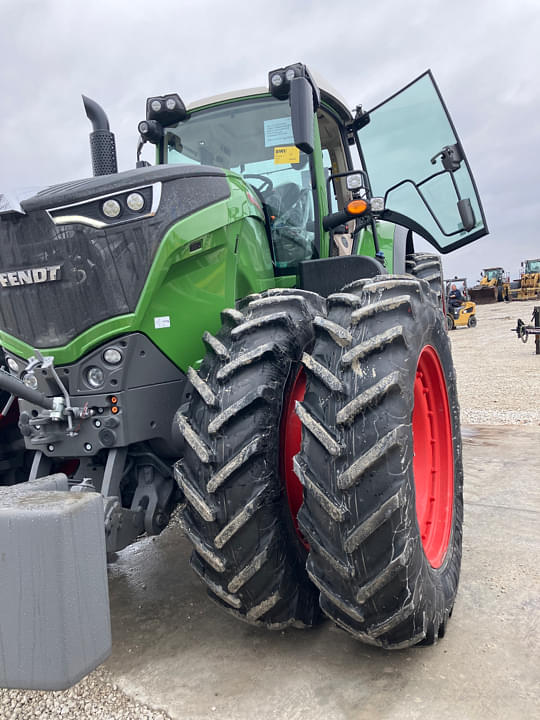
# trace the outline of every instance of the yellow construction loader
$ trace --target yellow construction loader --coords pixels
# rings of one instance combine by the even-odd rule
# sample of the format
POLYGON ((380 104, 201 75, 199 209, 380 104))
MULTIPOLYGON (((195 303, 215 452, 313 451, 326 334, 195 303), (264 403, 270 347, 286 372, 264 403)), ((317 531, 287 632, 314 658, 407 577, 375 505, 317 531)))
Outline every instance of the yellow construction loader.
POLYGON ((470 289, 470 299, 478 304, 485 304, 497 302, 503 300, 503 286, 508 283, 504 269, 500 267, 485 268, 481 274, 481 279, 478 285, 470 289))
POLYGON ((519 280, 504 283, 503 288, 503 299, 508 301, 515 300, 532 300, 540 298, 540 258, 522 261, 521 266, 522 269, 519 280))

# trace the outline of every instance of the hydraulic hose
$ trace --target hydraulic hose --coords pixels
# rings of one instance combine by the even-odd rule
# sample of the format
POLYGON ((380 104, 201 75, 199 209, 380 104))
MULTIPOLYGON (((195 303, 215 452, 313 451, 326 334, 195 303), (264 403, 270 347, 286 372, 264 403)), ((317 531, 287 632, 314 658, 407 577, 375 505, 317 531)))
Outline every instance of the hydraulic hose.
POLYGON ((0 390, 4 390, 15 396, 40 407, 51 410, 53 409, 53 399, 47 397, 42 393, 27 386, 21 381, 5 371, 0 369, 0 390))

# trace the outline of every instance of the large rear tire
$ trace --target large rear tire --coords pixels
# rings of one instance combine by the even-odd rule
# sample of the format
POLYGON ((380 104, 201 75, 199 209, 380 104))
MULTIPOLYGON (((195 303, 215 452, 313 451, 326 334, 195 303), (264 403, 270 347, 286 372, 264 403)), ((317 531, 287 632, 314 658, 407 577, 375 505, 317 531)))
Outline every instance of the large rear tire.
POLYGON ((460 571, 462 528, 462 467, 459 416, 455 377, 444 316, 426 282, 403 276, 383 276, 361 281, 328 298, 328 317, 316 319, 316 341, 312 353, 306 357, 307 384, 304 400, 297 412, 304 426, 302 448, 294 463, 304 486, 304 502, 298 517, 301 529, 311 546, 307 566, 312 581, 319 587, 321 607, 330 618, 354 636, 367 643, 393 649, 436 640, 443 635, 454 604, 460 571))
POLYGON ((185 532, 195 547, 190 564, 206 585, 211 597, 238 617, 250 623, 280 628, 292 624, 309 627, 321 618, 317 590, 310 581, 305 568, 307 553, 305 542, 295 525, 297 511, 302 499, 302 488, 292 469, 292 460, 301 445, 301 427, 294 412, 295 402, 303 397, 305 379, 300 362, 303 351, 311 347, 314 337, 312 322, 315 315, 324 313, 324 301, 318 295, 295 290, 277 290, 250 297, 238 309, 224 311, 222 328, 215 338, 207 333, 203 337, 209 351, 198 373, 190 369, 188 376, 194 389, 190 406, 176 416, 186 442, 184 456, 176 465, 176 476, 187 502, 182 516, 185 532))

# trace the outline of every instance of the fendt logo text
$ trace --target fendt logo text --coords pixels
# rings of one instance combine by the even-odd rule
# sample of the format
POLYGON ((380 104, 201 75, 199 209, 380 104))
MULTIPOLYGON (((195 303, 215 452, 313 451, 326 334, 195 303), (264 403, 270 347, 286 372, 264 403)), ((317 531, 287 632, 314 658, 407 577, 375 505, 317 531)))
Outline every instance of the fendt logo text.
POLYGON ((61 265, 50 266, 30 269, 18 270, 0 273, 0 287, 10 287, 48 282, 57 281, 61 279, 60 273, 61 265))

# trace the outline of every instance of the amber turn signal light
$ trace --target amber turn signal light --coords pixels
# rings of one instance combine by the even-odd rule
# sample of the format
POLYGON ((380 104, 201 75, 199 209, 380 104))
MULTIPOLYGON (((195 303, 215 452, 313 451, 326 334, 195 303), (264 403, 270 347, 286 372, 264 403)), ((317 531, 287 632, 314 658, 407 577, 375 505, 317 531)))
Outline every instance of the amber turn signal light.
POLYGON ((367 210, 368 206, 367 202, 364 200, 356 199, 348 203, 346 207, 348 213, 352 215, 358 215, 362 214, 367 210))

